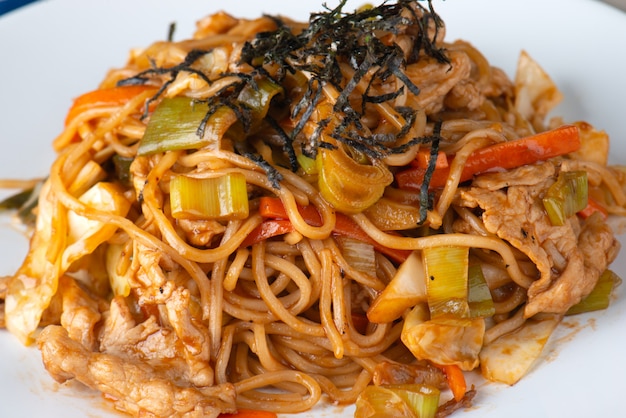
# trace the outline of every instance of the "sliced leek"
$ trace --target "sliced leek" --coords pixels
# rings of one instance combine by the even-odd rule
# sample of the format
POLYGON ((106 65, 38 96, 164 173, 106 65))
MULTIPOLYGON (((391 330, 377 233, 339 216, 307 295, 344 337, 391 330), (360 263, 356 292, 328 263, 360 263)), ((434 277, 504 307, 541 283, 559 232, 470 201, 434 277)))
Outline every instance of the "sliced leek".
POLYGON ((613 271, 607 269, 600 276, 596 285, 590 294, 578 303, 569 309, 566 314, 571 315, 588 312, 605 309, 609 306, 613 288, 622 281, 613 271))
POLYGON ((199 128, 209 112, 209 107, 207 103, 198 101, 185 97, 180 96, 172 98, 165 98, 157 107, 151 116, 143 137, 140 141, 137 153, 139 155, 147 155, 160 152, 181 150, 198 149, 220 139, 223 135, 237 120, 235 113, 226 106, 221 106, 215 109, 206 122, 206 127, 203 135, 199 135, 199 128))
POLYGON ((469 253, 468 247, 443 246, 423 249, 423 258, 426 275, 428 303, 432 320, 460 319, 469 317, 468 293, 468 275, 469 253))
POLYGON ((268 112, 272 99, 283 92, 283 88, 279 85, 267 78, 262 78, 255 81, 255 87, 251 84, 247 85, 241 92, 238 97, 239 103, 245 106, 250 112, 251 119, 246 123, 247 127, 246 134, 257 131, 268 112))
POLYGON ((490 317, 494 315, 495 311, 493 300, 490 291, 483 274, 481 266, 478 264, 471 264, 468 269, 468 303, 471 317, 490 317))
POLYGON ((219 177, 209 178, 199 178, 183 175, 174 176, 170 183, 170 203, 173 218, 226 220, 243 219, 248 217, 249 205, 245 175, 233 172, 219 177))
POLYGON ((297 158, 298 163, 306 175, 310 175, 317 174, 317 168, 315 159, 308 157, 302 153, 298 153, 296 158, 297 158))
POLYGON ((584 209, 588 203, 588 192, 587 173, 584 171, 571 171, 569 172, 560 172, 556 182, 550 186, 543 200, 544 207, 552 224, 556 226, 560 226, 564 225, 567 219, 576 213, 584 209))

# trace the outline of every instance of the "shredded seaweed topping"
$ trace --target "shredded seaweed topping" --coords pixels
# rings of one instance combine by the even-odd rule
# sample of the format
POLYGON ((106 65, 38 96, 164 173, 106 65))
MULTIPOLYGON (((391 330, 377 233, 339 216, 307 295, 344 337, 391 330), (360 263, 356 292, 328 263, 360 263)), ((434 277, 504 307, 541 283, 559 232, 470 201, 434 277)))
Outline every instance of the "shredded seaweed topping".
POLYGON ((432 208, 432 196, 429 192, 429 186, 434 171, 439 150, 439 145, 441 138, 441 133, 442 121, 437 121, 434 126, 432 138, 428 165, 424 177, 420 190, 420 214, 419 225, 422 225, 427 219, 427 211, 432 208))
MULTIPOLYGON (((392 101, 407 90, 413 94, 419 94, 419 89, 404 72, 405 65, 415 62, 423 55, 431 57, 442 63, 450 63, 445 50, 437 46, 436 39, 443 23, 433 9, 431 1, 426 8, 414 0, 400 0, 393 4, 386 2, 376 7, 364 8, 353 13, 344 12, 345 0, 333 9, 326 8, 325 12, 311 14, 308 27, 299 33, 293 33, 281 19, 274 18, 278 27, 275 31, 262 33, 243 47, 241 61, 257 68, 270 64, 279 67, 277 78, 301 70, 309 76, 307 91, 293 108, 292 117, 299 120, 290 135, 295 139, 309 119, 322 97, 322 90, 325 83, 333 86, 339 93, 333 109, 339 120, 330 136, 372 159, 379 159, 391 154, 401 153, 416 143, 428 142, 427 138, 403 140, 415 120, 415 109, 402 109, 401 113, 406 122, 404 127, 394 134, 378 135, 367 134, 361 123, 367 103, 377 104, 392 101), (394 92, 378 95, 370 95, 370 86, 377 82, 383 82, 393 75, 404 84, 394 92), (361 106, 354 108, 349 99, 365 75, 369 76, 368 87, 362 95, 361 106), (394 42, 388 40, 402 32, 412 40, 410 51, 404 51, 394 42), (348 79, 340 69, 347 64, 353 73, 348 79), (403 145, 393 146, 400 141, 403 145)), ((323 145, 318 134, 302 146, 302 153, 314 159, 319 147, 323 145)))
MULTIPOLYGON (((259 77, 267 77, 280 84, 289 74, 302 73, 309 79, 304 93, 297 103, 291 103, 291 118, 297 122, 290 131, 285 131, 270 112, 265 118, 265 125, 275 130, 290 170, 294 171, 298 168, 294 143, 298 138, 301 153, 315 159, 319 148, 333 148, 338 145, 326 142, 324 132, 336 141, 351 149, 354 155, 364 156, 371 161, 402 152, 419 143, 431 144, 436 149, 437 137, 407 138, 416 118, 416 109, 394 107, 394 100, 403 94, 419 95, 420 90, 405 73, 405 67, 424 57, 433 58, 443 64, 451 64, 445 50, 435 42, 444 23, 435 12, 430 0, 424 6, 416 0, 398 0, 371 7, 365 7, 351 13, 343 11, 347 0, 342 0, 334 10, 324 5, 324 11, 310 14, 309 25, 302 30, 296 31, 280 17, 266 16, 276 23, 276 30, 259 33, 242 47, 240 64, 252 67, 252 71, 223 75, 239 77, 239 81, 229 85, 207 100, 210 109, 198 129, 198 135, 203 135, 207 122, 216 109, 225 105, 233 110, 242 124, 244 133, 249 134, 251 117, 250 110, 236 99, 245 86, 254 86, 259 77), (362 123, 367 104, 389 103, 404 119, 404 124, 398 131, 383 134, 371 133, 362 123), (305 138, 300 134, 322 100, 326 85, 337 91, 332 117, 317 122, 315 133, 305 138), (385 83, 391 76, 399 80, 397 91, 372 95, 372 86, 385 83), (363 80, 367 80, 367 88, 361 94, 361 101, 352 101, 356 89, 363 80), (401 48, 395 41, 398 35, 410 40, 408 47, 401 48)), ((182 63, 169 68, 152 67, 130 78, 120 81, 120 85, 148 83, 153 77, 168 77, 155 95, 146 105, 146 116, 151 102, 156 101, 181 72, 191 72, 211 85, 211 80, 195 65, 199 58, 211 51, 191 50, 182 63)), ((276 188, 282 176, 259 155, 244 144, 236 144, 235 151, 249 157, 266 171, 276 188)), ((428 206, 426 200, 422 205, 425 214, 428 206)))

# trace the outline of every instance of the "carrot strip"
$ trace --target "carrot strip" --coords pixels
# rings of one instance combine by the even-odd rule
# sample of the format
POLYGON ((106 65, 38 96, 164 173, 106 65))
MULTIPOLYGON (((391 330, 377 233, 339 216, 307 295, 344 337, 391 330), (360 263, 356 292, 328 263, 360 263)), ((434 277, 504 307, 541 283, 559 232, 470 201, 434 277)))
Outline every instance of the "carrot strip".
POLYGON ((279 219, 264 220, 261 224, 251 231, 241 244, 242 247, 247 247, 276 236, 283 235, 290 232, 293 232, 295 229, 289 220, 279 219))
POLYGON ((277 418, 277 414, 273 412, 256 410, 244 409, 240 409, 235 413, 223 413, 219 415, 219 418, 277 418))
MULTIPOLYGON (((461 182, 471 179, 474 175, 490 171, 496 171, 514 168, 570 153, 579 149, 581 144, 578 127, 571 125, 563 125, 561 127, 516 140, 498 143, 475 151, 468 158, 461 175, 461 182)), ((396 174, 396 181, 401 189, 420 190, 427 169, 418 164, 396 174)), ((444 186, 449 174, 449 167, 436 166, 431 178, 429 186, 432 189, 444 186)))
POLYGON ((156 90, 155 86, 137 85, 131 85, 127 86, 123 86, 106 89, 101 89, 88 92, 83 94, 75 99, 67 114, 64 125, 68 125, 76 116, 84 111, 95 107, 116 106, 122 105, 138 95, 148 90, 156 90))
MULTIPOLYGON (((355 239, 364 242, 372 244, 377 251, 388 256, 395 261, 400 262, 404 261, 410 255, 411 251, 393 249, 382 245, 375 241, 368 235, 349 217, 341 213, 336 213, 336 221, 333 233, 355 239)), ((259 212, 264 218, 268 218, 276 220, 287 220, 288 216, 284 207, 280 199, 269 197, 261 197, 259 203, 259 212)), ((322 219, 316 208, 312 206, 298 206, 298 210, 308 224, 319 227, 322 223, 322 219)), ((269 235, 272 228, 286 228, 286 225, 269 224, 264 226, 265 222, 255 229, 244 242, 259 242, 265 236, 269 235), (266 234, 258 236, 251 237, 256 232, 266 234), (265 231, 261 231, 264 227, 265 231), (254 240, 260 238, 258 241, 254 240)), ((271 236, 281 235, 278 232, 271 236)), ((286 232, 293 232, 293 227, 291 230, 286 232)))
MULTIPOLYGON (((426 148, 420 148, 415 158, 411 163, 412 166, 419 168, 426 169, 428 166, 430 159, 430 150, 426 148)), ((443 151, 439 151, 436 158, 435 163, 435 168, 444 168, 450 166, 446 155, 443 151)))
POLYGON ((454 398, 457 402, 462 400, 467 390, 467 384, 463 372, 458 365, 440 365, 434 364, 443 371, 448 385, 453 394, 454 398))

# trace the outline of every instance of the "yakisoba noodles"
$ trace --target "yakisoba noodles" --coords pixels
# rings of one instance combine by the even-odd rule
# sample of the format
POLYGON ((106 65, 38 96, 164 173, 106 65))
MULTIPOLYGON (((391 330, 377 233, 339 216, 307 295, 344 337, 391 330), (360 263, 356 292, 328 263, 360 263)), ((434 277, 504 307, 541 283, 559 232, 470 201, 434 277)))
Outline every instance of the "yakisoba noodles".
POLYGON ((247 408, 288 414, 308 410, 320 402, 357 405, 357 416, 370 416, 385 405, 382 415, 414 416, 404 395, 411 392, 436 405, 419 416, 442 416, 469 405, 476 392, 464 383, 463 372, 479 369, 487 379, 513 384, 525 374, 564 314, 594 309, 588 294, 607 302, 618 279, 608 268, 620 249, 606 218, 625 215, 624 171, 607 165, 608 135, 581 121, 568 125, 545 117, 562 97, 550 78, 523 52, 514 81, 496 68, 468 42, 444 40, 444 25, 429 4, 401 0, 347 14, 340 7, 313 14, 307 24, 269 15, 248 21, 219 13, 200 20, 192 40, 159 42, 132 52, 125 67, 110 71, 97 89, 76 99, 68 114, 64 131, 53 142, 58 155, 40 192, 29 253, 15 276, 4 279, 5 324, 25 344, 37 342, 47 370, 59 383, 73 378, 103 393, 120 410, 134 416, 212 416, 247 408))

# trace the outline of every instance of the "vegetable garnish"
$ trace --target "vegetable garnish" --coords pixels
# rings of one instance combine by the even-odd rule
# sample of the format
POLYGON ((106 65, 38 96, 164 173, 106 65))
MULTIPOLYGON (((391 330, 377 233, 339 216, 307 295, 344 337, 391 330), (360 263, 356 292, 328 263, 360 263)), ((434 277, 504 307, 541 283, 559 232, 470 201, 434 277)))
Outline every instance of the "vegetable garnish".
MULTIPOLYGON (((580 139, 577 126, 571 125, 565 125, 558 128, 536 134, 532 136, 506 142, 498 143, 478 150, 471 154, 465 164, 460 178, 461 182, 471 179, 474 175, 485 172, 502 170, 514 168, 570 153, 577 150, 580 146, 580 139)), ((426 170, 421 167, 412 167, 396 174, 396 180, 401 188, 420 190, 424 181, 426 170)), ((444 186, 449 174, 449 168, 441 165, 434 170, 428 186, 432 189, 444 186)))

